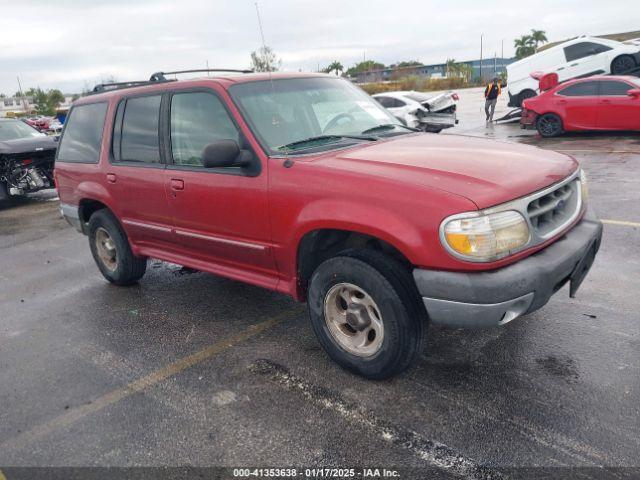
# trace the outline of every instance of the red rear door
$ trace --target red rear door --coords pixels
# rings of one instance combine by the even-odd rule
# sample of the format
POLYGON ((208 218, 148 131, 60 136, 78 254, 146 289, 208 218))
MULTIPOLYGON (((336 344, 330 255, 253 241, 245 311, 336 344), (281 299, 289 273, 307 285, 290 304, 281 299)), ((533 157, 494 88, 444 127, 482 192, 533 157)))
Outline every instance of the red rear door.
POLYGON ((572 84, 557 91, 553 96, 554 103, 563 120, 565 130, 589 130, 597 128, 598 88, 598 82, 594 81, 586 81, 572 84))
POLYGON ((626 82, 618 80, 604 80, 600 82, 600 91, 598 117, 598 127, 603 129, 622 130, 640 130, 640 99, 626 95, 628 91, 638 87, 626 82))
POLYGON ((161 101, 161 94, 127 98, 119 103, 115 121, 111 162, 106 174, 106 186, 117 200, 118 215, 133 243, 142 246, 168 246, 172 243, 171 221, 165 190, 165 167, 161 157, 159 131, 159 116, 161 101))

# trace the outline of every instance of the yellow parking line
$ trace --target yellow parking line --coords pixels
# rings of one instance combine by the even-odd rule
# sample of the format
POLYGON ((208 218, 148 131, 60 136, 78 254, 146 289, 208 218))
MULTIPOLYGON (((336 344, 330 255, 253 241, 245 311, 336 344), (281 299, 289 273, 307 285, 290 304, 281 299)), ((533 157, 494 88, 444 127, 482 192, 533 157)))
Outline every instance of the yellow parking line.
POLYGON ((636 222, 618 220, 602 219, 600 220, 605 224, 617 225, 626 226, 636 227, 640 228, 640 223, 636 222))
POLYGON ((1 469, 0 471, 0 480, 7 480, 5 475, 3 473, 1 469))
MULTIPOLYGON (((87 404, 77 407, 43 424, 39 425, 12 438, 0 443, 0 450, 10 447, 19 448, 60 428, 67 427, 90 414, 95 413, 123 399, 152 386, 224 351, 272 327, 291 316, 291 311, 254 325, 236 334, 197 352, 169 364, 164 367, 104 395, 87 404)), ((0 480, 6 480, 1 475, 0 480)))

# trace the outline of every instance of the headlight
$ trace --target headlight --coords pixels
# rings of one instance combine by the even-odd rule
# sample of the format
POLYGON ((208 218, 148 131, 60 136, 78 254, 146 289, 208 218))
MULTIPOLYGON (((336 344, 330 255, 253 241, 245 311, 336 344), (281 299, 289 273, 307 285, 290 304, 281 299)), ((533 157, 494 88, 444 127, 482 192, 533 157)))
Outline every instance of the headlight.
POLYGON ((581 169, 580 174, 580 178, 581 196, 583 204, 587 202, 589 194, 587 178, 587 176, 583 169, 581 169))
POLYGON ((455 255, 467 260, 485 262, 501 258, 526 245, 530 239, 530 234, 527 222, 519 212, 512 210, 487 214, 480 212, 471 212, 466 215, 456 215, 445 220, 441 227, 441 239, 445 246, 455 255))

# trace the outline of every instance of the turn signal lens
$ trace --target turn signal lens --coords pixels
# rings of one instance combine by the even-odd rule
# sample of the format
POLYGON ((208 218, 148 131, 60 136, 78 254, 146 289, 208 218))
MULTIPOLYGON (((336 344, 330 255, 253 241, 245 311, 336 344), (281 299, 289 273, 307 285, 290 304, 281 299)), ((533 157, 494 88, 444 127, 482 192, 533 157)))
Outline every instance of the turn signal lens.
POLYGON ((526 221, 522 215, 516 211, 511 210, 507 211, 487 214, 470 213, 468 217, 457 218, 445 221, 442 231, 446 246, 458 255, 473 261, 492 261, 503 257, 527 244, 530 238, 530 232, 526 221))

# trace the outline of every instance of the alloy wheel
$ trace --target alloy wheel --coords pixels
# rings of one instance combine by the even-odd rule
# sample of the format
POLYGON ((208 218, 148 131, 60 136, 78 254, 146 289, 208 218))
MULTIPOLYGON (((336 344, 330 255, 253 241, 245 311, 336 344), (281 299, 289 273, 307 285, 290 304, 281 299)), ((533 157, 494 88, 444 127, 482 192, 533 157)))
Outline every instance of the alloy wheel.
POLYGON ((338 283, 327 292, 324 302, 324 316, 327 327, 332 337, 341 348, 351 354, 362 357, 368 357, 376 354, 381 348, 384 336, 384 325, 380 310, 371 296, 363 289, 353 284, 347 283, 338 283))

